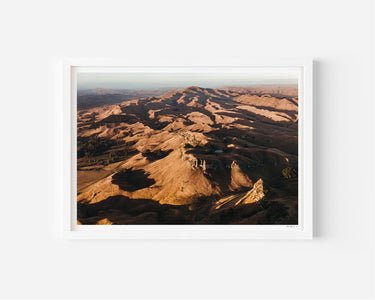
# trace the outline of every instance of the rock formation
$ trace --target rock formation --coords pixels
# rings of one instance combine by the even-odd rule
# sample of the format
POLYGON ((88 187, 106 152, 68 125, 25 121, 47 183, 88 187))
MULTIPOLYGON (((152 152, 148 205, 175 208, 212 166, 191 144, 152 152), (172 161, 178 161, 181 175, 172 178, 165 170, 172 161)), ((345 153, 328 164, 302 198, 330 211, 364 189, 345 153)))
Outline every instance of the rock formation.
POLYGON ((243 197, 235 204, 237 205, 241 203, 243 204, 247 204, 257 202, 264 198, 265 196, 264 190, 263 187, 263 180, 261 179, 259 179, 254 185, 252 189, 243 197))

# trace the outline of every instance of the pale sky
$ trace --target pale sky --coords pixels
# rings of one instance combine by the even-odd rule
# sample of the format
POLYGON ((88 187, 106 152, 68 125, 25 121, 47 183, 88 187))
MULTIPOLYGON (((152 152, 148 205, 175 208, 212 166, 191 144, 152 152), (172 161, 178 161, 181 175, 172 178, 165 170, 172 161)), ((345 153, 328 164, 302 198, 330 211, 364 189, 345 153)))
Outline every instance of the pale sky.
POLYGON ((182 88, 190 86, 198 86, 206 88, 219 88, 227 86, 247 86, 269 84, 282 85, 289 84, 293 85, 298 83, 298 71, 279 71, 271 70, 268 72, 263 71, 241 72, 163 72, 127 72, 77 72, 77 84, 78 90, 101 88, 114 89, 146 89, 169 88, 182 88))

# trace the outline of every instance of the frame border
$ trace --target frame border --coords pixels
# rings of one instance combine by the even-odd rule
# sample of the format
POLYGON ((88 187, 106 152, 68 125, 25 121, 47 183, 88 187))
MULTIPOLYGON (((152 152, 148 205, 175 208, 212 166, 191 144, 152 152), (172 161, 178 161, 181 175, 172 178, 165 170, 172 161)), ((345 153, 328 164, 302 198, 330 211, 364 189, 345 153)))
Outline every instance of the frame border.
POLYGON ((62 237, 70 239, 256 239, 260 240, 269 239, 278 240, 293 239, 311 240, 313 236, 313 113, 313 59, 285 60, 272 61, 268 59, 242 62, 238 61, 224 61, 210 65, 200 62, 155 62, 144 65, 121 59, 88 59, 63 59, 62 63, 63 67, 62 128, 63 181, 62 207, 63 212, 62 237), (301 75, 299 79, 299 126, 298 130, 299 168, 299 221, 299 225, 118 225, 114 226, 100 225, 76 225, 75 192, 73 186, 75 182, 76 122, 76 67, 121 68, 140 68, 144 69, 157 68, 245 68, 264 67, 301 68, 301 75))

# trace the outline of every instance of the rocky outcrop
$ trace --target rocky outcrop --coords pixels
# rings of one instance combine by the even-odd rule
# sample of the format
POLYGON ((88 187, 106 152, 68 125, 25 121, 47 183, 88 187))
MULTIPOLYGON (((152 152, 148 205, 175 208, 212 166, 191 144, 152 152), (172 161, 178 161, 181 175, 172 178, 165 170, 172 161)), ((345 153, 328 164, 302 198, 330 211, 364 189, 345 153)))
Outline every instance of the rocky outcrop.
POLYGON ((254 185, 252 189, 246 193, 241 193, 232 195, 222 198, 216 202, 216 206, 215 209, 219 209, 225 205, 229 204, 229 205, 233 206, 233 202, 235 207, 236 206, 240 204, 245 204, 254 203, 262 200, 265 196, 265 192, 263 186, 263 180, 259 179, 254 185))
POLYGON ((188 165, 194 170, 198 169, 198 168, 202 169, 203 172, 205 172, 207 168, 206 167, 206 161, 204 159, 200 159, 193 157, 191 158, 193 159, 187 160, 188 165))
POLYGON ((177 133, 177 137, 178 136, 182 138, 193 146, 197 146, 201 141, 198 139, 197 138, 193 133, 189 132, 187 132, 181 131, 177 133))
POLYGON ((242 204, 247 204, 257 202, 261 200, 265 197, 265 193, 263 187, 263 180, 261 179, 259 179, 254 185, 252 189, 241 199, 242 204))
POLYGON ((204 159, 199 159, 192 155, 188 155, 184 154, 181 157, 182 160, 186 162, 189 167, 193 170, 198 170, 198 169, 202 170, 205 175, 209 170, 213 170, 215 171, 219 169, 224 169, 224 167, 220 164, 216 162, 208 161, 204 159))

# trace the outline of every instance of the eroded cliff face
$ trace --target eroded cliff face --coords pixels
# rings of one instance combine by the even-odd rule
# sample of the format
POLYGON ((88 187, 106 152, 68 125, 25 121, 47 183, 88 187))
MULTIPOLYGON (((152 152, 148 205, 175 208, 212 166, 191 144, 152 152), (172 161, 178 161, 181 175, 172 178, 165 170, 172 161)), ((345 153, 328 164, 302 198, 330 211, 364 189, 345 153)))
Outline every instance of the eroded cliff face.
POLYGON ((246 194, 241 202, 243 204, 247 204, 257 202, 261 200, 265 197, 265 193, 263 187, 263 180, 261 179, 259 179, 254 185, 252 189, 246 194))
POLYGON ((217 201, 215 205, 215 209, 219 209, 225 206, 235 207, 239 205, 243 205, 248 204, 255 203, 262 200, 266 195, 263 185, 263 180, 259 179, 253 186, 251 189, 246 192, 232 194, 232 195, 222 198, 217 201))

